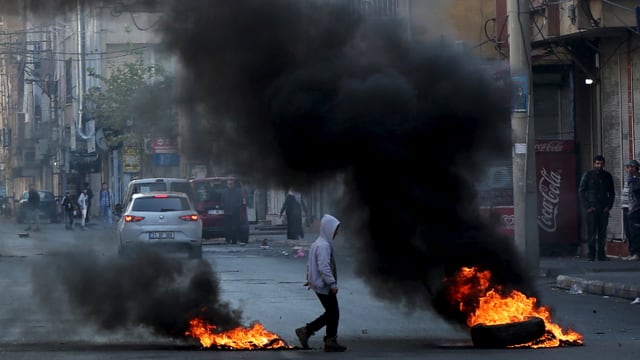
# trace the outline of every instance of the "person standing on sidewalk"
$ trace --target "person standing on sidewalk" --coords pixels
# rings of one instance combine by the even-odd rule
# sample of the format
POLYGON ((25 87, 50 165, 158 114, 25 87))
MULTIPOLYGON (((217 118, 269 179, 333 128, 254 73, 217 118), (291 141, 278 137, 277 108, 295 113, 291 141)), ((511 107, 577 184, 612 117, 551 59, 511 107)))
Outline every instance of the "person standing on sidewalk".
POLYGON ((81 214, 81 226, 82 230, 86 231, 86 222, 88 211, 89 203, 88 188, 85 187, 82 191, 82 192, 78 198, 78 204, 81 214))
POLYGON ((289 189, 280 212, 281 218, 285 212, 286 213, 287 229, 287 239, 294 240, 304 239, 304 232, 302 220, 302 215, 303 211, 307 214, 306 206, 302 198, 300 193, 296 192, 292 189, 289 189))
POLYGON ((30 183, 28 191, 27 205, 28 213, 28 226, 25 231, 33 230, 34 231, 40 231, 39 209, 40 203, 40 196, 34 185, 30 183))
POLYGON ((606 256, 605 250, 606 240, 606 233, 609 217, 609 212, 613 205, 615 198, 615 192, 613 178, 609 172, 604 170, 605 160, 602 155, 596 155, 593 160, 593 169, 586 172, 582 177, 579 186, 579 195, 586 217, 588 237, 589 258, 590 262, 596 260, 596 256, 599 261, 605 261, 609 260, 606 256))
POLYGON ((112 224, 111 211, 111 207, 113 203, 113 193, 108 187, 107 183, 102 183, 101 189, 99 195, 100 215, 102 222, 104 228, 110 227, 112 224))
POLYGON ((92 200, 94 195, 89 183, 85 181, 84 186, 84 188, 83 193, 85 189, 86 190, 87 202, 87 207, 85 223, 89 222, 92 215, 91 212, 92 200))
POLYGON ((65 224, 65 228, 69 230, 73 230, 74 214, 74 207, 70 192, 66 191, 61 204, 64 213, 66 217, 65 219, 67 223, 65 224))
POLYGON ((628 164, 627 169, 629 175, 627 179, 628 187, 628 219, 630 231, 629 248, 630 256, 624 259, 627 260, 640 260, 640 162, 632 159, 628 164))
POLYGON ((296 329, 295 332, 303 348, 309 348, 308 341, 311 336, 322 328, 326 326, 326 334, 324 338, 324 352, 343 352, 347 348, 337 342, 337 333, 339 321, 339 306, 337 296, 338 290, 336 265, 333 250, 333 241, 338 233, 340 221, 331 215, 325 214, 321 220, 320 225, 320 235, 310 247, 307 268, 307 286, 316 293, 325 311, 324 313, 311 322, 302 327, 296 329))

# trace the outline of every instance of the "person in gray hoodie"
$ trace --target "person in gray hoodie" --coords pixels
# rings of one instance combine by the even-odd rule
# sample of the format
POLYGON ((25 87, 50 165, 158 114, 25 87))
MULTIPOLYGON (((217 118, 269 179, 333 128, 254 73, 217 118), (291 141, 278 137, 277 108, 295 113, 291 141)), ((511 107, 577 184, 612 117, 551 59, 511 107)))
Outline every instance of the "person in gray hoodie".
POLYGON ((320 235, 310 247, 307 268, 307 286, 316 293, 325 311, 324 313, 311 322, 295 330, 297 336, 303 348, 309 348, 308 339, 323 327, 326 327, 326 334, 324 338, 324 352, 343 352, 347 348, 337 343, 337 333, 339 321, 339 306, 337 298, 338 289, 337 284, 337 274, 335 260, 333 252, 333 241, 338 233, 340 221, 331 215, 325 214, 322 218, 320 224, 320 235))

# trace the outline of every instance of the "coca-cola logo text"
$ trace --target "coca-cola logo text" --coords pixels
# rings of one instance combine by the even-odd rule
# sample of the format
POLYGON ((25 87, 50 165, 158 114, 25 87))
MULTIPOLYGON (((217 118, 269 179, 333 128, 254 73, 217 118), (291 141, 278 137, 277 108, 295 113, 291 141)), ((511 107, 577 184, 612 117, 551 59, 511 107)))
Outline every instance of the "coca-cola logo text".
POLYGON ((562 179, 561 171, 552 171, 548 172, 547 169, 543 168, 540 173, 541 176, 538 183, 538 189, 541 196, 542 204, 539 210, 538 223, 542 229, 548 232, 555 232, 557 228, 557 216, 560 199, 560 187, 562 179))
POLYGON ((547 142, 543 142, 535 144, 536 152, 561 152, 564 150, 564 146, 562 141, 549 141, 547 142))

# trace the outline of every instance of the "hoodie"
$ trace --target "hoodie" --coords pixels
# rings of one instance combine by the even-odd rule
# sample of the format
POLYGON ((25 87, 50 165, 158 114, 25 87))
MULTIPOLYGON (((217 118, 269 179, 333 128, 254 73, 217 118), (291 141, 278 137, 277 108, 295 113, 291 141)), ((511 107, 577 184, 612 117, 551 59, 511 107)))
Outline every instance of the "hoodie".
POLYGON ((333 255, 333 247, 332 245, 335 232, 341 222, 331 215, 325 214, 322 218, 320 224, 320 235, 310 247, 307 269, 307 275, 309 287, 316 292, 325 295, 329 294, 331 288, 337 288, 337 275, 335 261, 333 255))

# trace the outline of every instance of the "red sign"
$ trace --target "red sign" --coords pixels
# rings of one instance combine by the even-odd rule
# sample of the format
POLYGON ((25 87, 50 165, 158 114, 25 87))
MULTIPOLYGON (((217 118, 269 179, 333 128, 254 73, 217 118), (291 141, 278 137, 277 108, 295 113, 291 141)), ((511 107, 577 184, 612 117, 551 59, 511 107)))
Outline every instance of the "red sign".
POLYGON ((577 182, 576 173, 575 142, 567 140, 536 141, 536 158, 538 213, 537 221, 539 226, 539 238, 542 245, 565 244, 575 244, 579 243, 577 217, 578 213, 577 182))
POLYGON ((154 138, 152 145, 152 152, 156 154, 169 153, 178 153, 178 148, 176 139, 170 138, 154 138))

